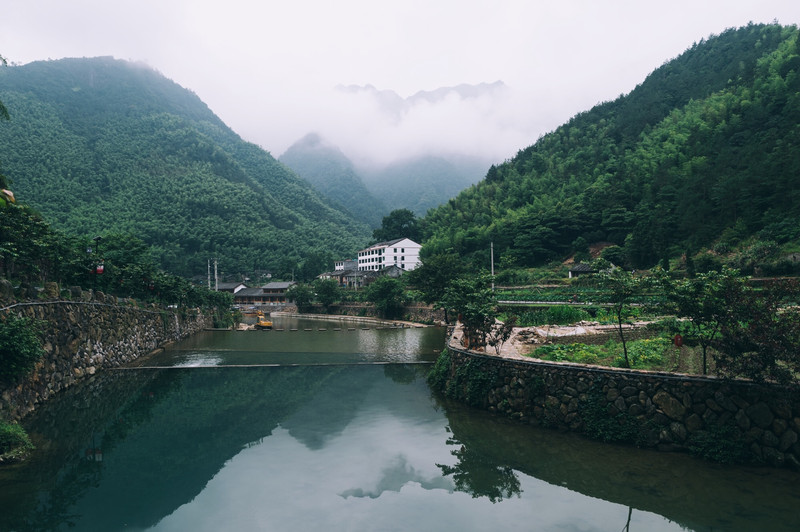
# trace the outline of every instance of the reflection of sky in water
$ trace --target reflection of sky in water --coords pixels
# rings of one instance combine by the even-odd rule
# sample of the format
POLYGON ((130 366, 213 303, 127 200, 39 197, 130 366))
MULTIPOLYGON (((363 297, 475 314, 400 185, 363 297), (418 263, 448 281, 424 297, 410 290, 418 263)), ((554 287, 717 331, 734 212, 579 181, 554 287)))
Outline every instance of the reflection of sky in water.
MULTIPOLYGON (((628 517, 628 508, 580 494, 519 473, 521 495, 494 504, 484 497, 474 498, 468 493, 454 491, 452 477, 443 477, 437 463, 452 464, 451 447, 442 445, 449 435, 442 421, 436 415, 409 425, 381 406, 365 409, 343 432, 319 449, 311 449, 293 437, 289 431, 279 427, 260 442, 245 449, 229 461, 194 500, 181 506, 151 529, 157 531, 265 530, 394 531, 416 530, 435 531, 449 530, 482 531, 515 526, 525 530, 603 531, 623 529, 628 517)), ((679 531, 681 527, 655 514, 634 510, 630 530, 679 531)))
POLYGON ((361 331, 358 337, 358 351, 363 354, 369 359, 376 358, 386 361, 408 360, 409 355, 414 355, 420 351, 422 337, 418 332, 412 329, 402 329, 398 330, 376 331, 371 334, 367 331, 361 331))

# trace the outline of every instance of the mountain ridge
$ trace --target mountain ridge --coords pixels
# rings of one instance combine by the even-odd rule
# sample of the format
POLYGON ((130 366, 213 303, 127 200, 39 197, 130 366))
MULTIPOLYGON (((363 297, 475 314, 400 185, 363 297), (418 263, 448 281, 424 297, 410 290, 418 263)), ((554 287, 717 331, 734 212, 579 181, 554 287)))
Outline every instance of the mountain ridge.
POLYGON ((425 253, 436 254, 450 249, 486 265, 491 242, 504 265, 522 267, 542 265, 584 250, 588 242, 612 241, 623 251, 619 256, 631 267, 650 267, 657 262, 682 261, 705 248, 704 259, 711 265, 725 263, 753 271, 752 262, 744 256, 757 254, 758 242, 770 242, 772 271, 794 268, 779 261, 780 250, 789 251, 800 241, 798 173, 800 138, 800 50, 796 26, 749 25, 697 42, 681 55, 657 68, 628 94, 582 112, 500 165, 490 167, 484 179, 436 209, 422 221, 426 236, 425 253), (739 259, 728 257, 730 248, 745 246, 739 259))
POLYGON ((164 269, 187 276, 206 273, 207 259, 218 256, 228 273, 260 270, 286 275, 315 270, 332 257, 351 254, 368 240, 371 229, 331 203, 263 149, 242 140, 195 95, 154 70, 106 57, 37 62, 0 69, 0 93, 13 118, 0 127, 1 169, 12 182, 18 199, 41 211, 56 227, 74 234, 133 233, 151 245, 164 269))
POLYGON ((351 162, 338 147, 324 139, 317 133, 310 133, 297 141, 279 157, 279 161, 287 166, 308 182, 323 195, 340 205, 355 218, 373 227, 379 227, 382 217, 389 213, 387 209, 367 188, 351 162))

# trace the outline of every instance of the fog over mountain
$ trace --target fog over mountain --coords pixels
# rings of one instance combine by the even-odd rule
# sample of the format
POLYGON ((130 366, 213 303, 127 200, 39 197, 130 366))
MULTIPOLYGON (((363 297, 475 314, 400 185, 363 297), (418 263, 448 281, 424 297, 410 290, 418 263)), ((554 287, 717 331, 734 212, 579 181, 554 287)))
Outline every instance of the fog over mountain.
POLYGON ((800 21, 800 3, 795 0, 677 0, 661 2, 562 0, 513 1, 406 0, 398 3, 361 0, 274 2, 191 0, 142 0, 121 2, 40 0, 4 2, 0 24, 0 53, 13 65, 51 58, 108 56, 131 61, 142 61, 198 95, 220 119, 243 138, 278 156, 309 132, 316 131, 336 145, 352 160, 365 159, 382 164, 409 157, 447 152, 486 157, 498 164, 586 109, 630 90, 657 66, 675 57, 694 41, 749 22, 794 24, 800 21), (452 90, 434 102, 413 95, 437 95, 437 87, 481 86, 501 79, 505 87, 470 97, 452 90), (385 102, 368 91, 341 91, 335 87, 366 87, 369 83, 391 101, 402 100, 399 114, 382 114, 385 102))
MULTIPOLYGON (((348 160, 348 173, 355 173, 371 194, 382 202, 385 214, 394 209, 407 208, 421 215, 483 178, 491 165, 504 159, 509 136, 520 133, 520 143, 525 136, 501 119, 511 101, 511 91, 501 80, 492 83, 462 84, 417 92, 406 98, 391 90, 379 89, 372 85, 341 85, 336 88, 337 95, 346 105, 341 108, 354 110, 349 118, 304 136, 289 148, 279 159, 332 199, 348 206, 357 205, 356 210, 363 210, 366 206, 358 203, 351 191, 345 199, 342 184, 342 156, 348 160), (486 141, 477 143, 475 134, 486 141)), ((355 191, 363 185, 352 183, 346 190, 355 191)))
POLYGON ((539 124, 535 121, 525 122, 514 110, 519 101, 519 96, 501 80, 492 83, 464 84, 419 91, 405 98, 393 90, 377 88, 373 85, 338 85, 333 92, 325 113, 319 113, 319 124, 314 130, 340 148, 356 167, 374 173, 400 161, 425 157, 444 157, 448 159, 468 157, 479 160, 487 169, 492 163, 501 162, 512 155, 517 148, 535 141, 534 132, 539 124))
POLYGON ((364 95, 374 98, 378 103, 380 112, 396 118, 398 123, 403 120, 403 115, 413 110, 415 106, 426 103, 433 105, 440 103, 449 98, 463 100, 487 97, 491 98, 494 94, 508 89, 502 81, 497 81, 493 83, 481 83, 477 85, 462 84, 452 87, 443 87, 430 91, 420 91, 407 98, 403 98, 393 90, 380 90, 370 84, 362 86, 358 85, 336 86, 336 90, 353 95, 364 95))

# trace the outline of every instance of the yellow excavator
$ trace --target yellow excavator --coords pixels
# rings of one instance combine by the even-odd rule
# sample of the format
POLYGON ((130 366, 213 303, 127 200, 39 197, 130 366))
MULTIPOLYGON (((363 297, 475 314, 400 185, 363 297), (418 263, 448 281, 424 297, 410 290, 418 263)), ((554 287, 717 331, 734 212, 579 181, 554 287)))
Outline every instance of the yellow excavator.
POLYGON ((257 311, 257 320, 255 326, 256 329, 265 330, 272 329, 273 323, 267 319, 262 311, 257 311))

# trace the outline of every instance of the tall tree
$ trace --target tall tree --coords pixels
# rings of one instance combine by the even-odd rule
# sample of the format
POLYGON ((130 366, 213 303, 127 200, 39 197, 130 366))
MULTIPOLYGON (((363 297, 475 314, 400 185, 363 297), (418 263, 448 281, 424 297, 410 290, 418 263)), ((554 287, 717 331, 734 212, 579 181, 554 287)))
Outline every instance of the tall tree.
POLYGON ((622 269, 617 269, 610 272, 602 272, 596 275, 600 285, 605 290, 603 299, 611 305, 617 324, 618 333, 623 347, 624 367, 630 368, 626 339, 624 329, 625 322, 631 317, 631 304, 642 294, 644 283, 644 278, 638 277, 622 269))
POLYGON ((703 374, 707 374, 708 363, 707 358, 707 350, 717 339, 721 324, 727 308, 727 303, 723 295, 723 287, 728 286, 730 291, 733 287, 744 283, 744 279, 734 270, 724 269, 722 273, 713 271, 701 274, 693 278, 674 280, 662 272, 659 276, 659 283, 663 290, 666 298, 666 311, 689 321, 691 337, 701 345, 703 374))
POLYGON ((454 279, 449 285, 442 299, 442 305, 456 312, 459 320, 462 323, 465 347, 478 349, 486 347, 487 337, 493 329, 498 314, 496 307, 497 299, 491 288, 491 277, 486 271, 478 275, 454 279))
POLYGON ((382 276, 370 284, 366 290, 366 296, 367 300, 373 303, 381 316, 390 319, 400 317, 405 305, 404 290, 403 282, 398 279, 382 276))
POLYGON ((408 238, 418 243, 421 237, 416 216, 410 209, 396 209, 382 219, 381 227, 373 231, 373 238, 376 242, 392 240, 402 238, 408 238))
POLYGON ((313 291, 310 285, 298 283, 299 284, 292 285, 287 291, 287 298, 295 303, 299 312, 307 312, 311 307, 311 305, 314 295, 313 291))
POLYGON ((435 305, 444 309, 445 317, 445 322, 449 323, 447 308, 442 302, 446 291, 452 281, 467 272, 463 260, 457 255, 451 251, 422 258, 422 264, 407 274, 408 284, 421 292, 424 302, 435 305))
POLYGON ((338 283, 333 279, 317 279, 313 282, 313 286, 316 296, 316 300, 324 307, 327 313, 330 306, 341 299, 341 290, 338 283))
POLYGON ((757 289, 735 279, 725 279, 721 291, 726 311, 721 319, 721 337, 718 343, 717 372, 726 377, 744 377, 759 381, 773 381, 781 383, 797 383, 800 379, 800 310, 795 306, 800 297, 800 283, 795 279, 768 282, 763 288, 757 289))

